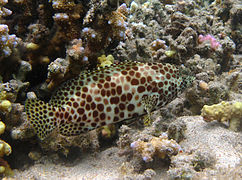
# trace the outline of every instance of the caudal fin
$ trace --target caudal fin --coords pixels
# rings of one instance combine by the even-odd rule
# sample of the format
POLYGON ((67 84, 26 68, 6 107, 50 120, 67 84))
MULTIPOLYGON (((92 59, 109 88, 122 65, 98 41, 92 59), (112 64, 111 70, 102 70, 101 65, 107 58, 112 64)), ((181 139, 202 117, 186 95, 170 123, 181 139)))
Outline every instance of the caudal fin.
POLYGON ((55 113, 54 112, 56 109, 49 104, 37 99, 27 99, 25 103, 25 112, 26 110, 28 120, 33 127, 35 132, 40 139, 43 140, 56 128, 57 124, 55 119, 54 118, 55 113))

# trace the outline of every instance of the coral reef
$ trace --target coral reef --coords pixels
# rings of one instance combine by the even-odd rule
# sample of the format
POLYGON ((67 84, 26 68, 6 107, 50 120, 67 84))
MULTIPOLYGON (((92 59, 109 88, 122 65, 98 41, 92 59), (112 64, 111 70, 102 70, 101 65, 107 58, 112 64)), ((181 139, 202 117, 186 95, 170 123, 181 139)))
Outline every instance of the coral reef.
POLYGON ((201 116, 203 117, 206 122, 210 122, 216 120, 219 122, 228 122, 229 124, 229 129, 235 131, 241 131, 242 129, 242 102, 226 102, 222 101, 221 103, 212 105, 210 106, 205 105, 202 109, 201 112, 201 116))
POLYGON ((16 35, 12 34, 14 35, 9 35, 9 30, 8 26, 4 24, 0 24, 0 39, 1 37, 0 48, 1 57, 0 61, 4 58, 5 58, 11 55, 12 54, 12 50, 14 47, 15 49, 18 44, 20 40, 20 39, 16 37, 16 35))
MULTIPOLYGON (((12 173, 12 171, 9 165, 3 158, 4 155, 9 156, 11 154, 12 150, 11 146, 7 143, 4 141, 0 139, 0 175, 3 174, 7 175, 11 175, 12 173)), ((1 120, 0 122, 0 135, 2 135, 4 133, 6 125, 5 127, 5 125, 1 120)))
POLYGON ((203 43, 207 41, 210 42, 211 47, 214 51, 215 50, 221 46, 222 45, 218 42, 217 41, 212 35, 209 34, 204 36, 203 35, 199 35, 198 37, 198 41, 199 43, 203 43))
POLYGON ((135 141, 130 144, 130 147, 139 154, 141 154, 142 157, 145 162, 149 162, 153 160, 153 156, 158 156, 158 157, 163 159, 168 155, 169 157, 173 155, 175 155, 182 151, 180 145, 178 144, 173 140, 168 140, 168 137, 166 133, 163 133, 162 135, 158 137, 154 137, 146 142, 139 140, 135 141))
POLYGON ((108 56, 103 55, 99 57, 98 58, 98 59, 99 64, 100 62, 99 67, 111 66, 110 65, 114 63, 114 57, 112 55, 108 55, 108 56))
POLYGON ((51 62, 48 66, 47 83, 48 81, 48 89, 53 89, 63 81, 61 80, 65 77, 64 76, 68 70, 68 68, 69 62, 64 59, 60 58, 58 58, 53 62, 51 62))
POLYGON ((0 110, 4 112, 10 112, 11 110, 11 102, 7 100, 2 100, 0 104, 0 110))
POLYGON ((66 137, 56 133, 53 133, 49 138, 44 141, 41 142, 40 145, 43 150, 47 152, 60 152, 66 156, 69 155, 70 150, 75 147, 78 147, 80 150, 85 151, 90 151, 94 152, 98 150, 99 148, 99 144, 97 132, 95 130, 85 134, 83 134, 79 136, 66 137))
MULTIPOLYGON (((235 154, 240 150, 241 134, 242 71, 241 20, 242 14, 241 1, 219 0, 210 1, 172 0, 53 0, 0 0, 0 132, 6 131, 1 134, 0 172, 2 176, 10 174, 11 168, 18 169, 16 179, 20 179, 19 173, 26 179, 25 174, 32 174, 28 179, 42 179, 43 175, 40 167, 48 166, 53 157, 64 155, 72 161, 73 150, 84 151, 95 151, 100 150, 100 159, 92 159, 96 162, 101 161, 104 168, 112 162, 109 158, 115 158, 119 168, 111 178, 142 179, 152 179, 169 178, 174 179, 215 178, 225 177, 224 179, 241 177, 241 169, 235 166, 239 159, 235 154), (124 125, 120 127, 124 122, 104 127, 80 136, 66 137, 54 132, 44 141, 38 140, 32 127, 27 120, 24 105, 26 98, 39 98, 45 102, 49 100, 52 94, 63 82, 95 68, 101 69, 115 62, 119 63, 125 60, 144 62, 152 62, 176 64, 180 68, 187 67, 192 71, 187 74, 197 77, 184 94, 178 94, 178 98, 154 112, 149 111, 149 117, 138 117, 134 120, 128 120, 129 126, 124 125), (183 153, 178 153, 178 147, 182 147, 183 153), (227 170, 222 163, 231 165, 227 170), (118 147, 113 148, 117 138, 118 147), (8 157, 3 156, 10 153, 11 147, 13 151, 8 157), (220 123, 205 123, 216 120, 220 123), (191 143, 193 137, 197 139, 195 143, 191 143), (201 138, 191 131, 198 132, 201 138), (215 167, 222 165, 220 170, 215 167), (162 137, 163 132, 168 134, 162 137), (5 154, 4 147, 8 149, 5 154), (107 150, 105 157, 103 151, 107 150)), ((60 163, 60 158, 57 163, 53 165, 59 167, 61 173, 57 173, 55 168, 46 170, 55 172, 48 175, 57 178, 55 174, 60 174, 64 172, 61 168, 65 167, 67 161, 60 163)), ((86 177, 81 174, 80 178, 95 178, 96 174, 86 177)), ((90 165, 84 171, 96 167, 90 165)), ((77 162, 73 161, 70 166, 74 166, 77 162)), ((100 174, 107 174, 100 171, 96 171, 100 174)), ((68 176, 69 180, 74 177, 68 176)), ((73 175, 77 173, 70 171, 73 175)))
POLYGON ((193 83, 193 87, 187 90, 186 95, 187 101, 192 105, 190 109, 194 114, 200 114, 201 109, 205 105, 210 105, 218 103, 222 101, 234 101, 239 98, 241 93, 238 93, 241 91, 240 82, 241 76, 240 65, 235 65, 231 72, 224 72, 221 74, 218 73, 221 71, 221 66, 215 63, 209 58, 205 60, 205 58, 200 58, 202 57, 198 55, 196 55, 187 61, 186 65, 192 69, 196 74, 196 83, 193 83))
POLYGON ((198 5, 185 0, 183 1, 177 1, 167 5, 163 5, 164 1, 152 1, 147 3, 140 1, 131 4, 131 12, 128 21, 129 24, 127 32, 127 37, 129 41, 124 44, 120 42, 115 55, 119 58, 116 59, 130 59, 135 58, 143 61, 147 58, 152 58, 156 61, 161 61, 170 62, 178 64, 185 63, 188 58, 197 54, 212 58, 215 62, 219 57, 223 57, 219 63, 224 68, 228 68, 230 62, 234 58, 230 55, 234 52, 235 48, 234 44, 231 39, 227 36, 230 32, 229 28, 224 29, 222 24, 219 19, 213 16, 213 11, 207 7, 205 11, 198 11, 197 9, 198 5), (222 49, 218 50, 214 52, 211 47, 206 45, 206 43, 199 44, 199 34, 208 34, 208 33, 212 34, 216 39, 216 41, 212 41, 220 44, 222 49), (163 47, 155 50, 148 46, 159 39, 162 39, 163 42, 168 48, 163 47))
MULTIPOLYGON (((125 33, 127 26, 125 21, 128 10, 127 6, 123 4, 118 7, 116 11, 108 11, 101 16, 100 16, 94 12, 98 13, 99 4, 97 1, 93 4, 90 3, 93 7, 98 8, 92 13, 92 17, 87 11, 87 15, 84 18, 84 25, 82 29, 80 29, 80 25, 78 19, 81 18, 79 13, 77 11, 78 17, 72 14, 72 10, 67 12, 71 14, 60 13, 54 15, 54 20, 61 23, 57 24, 63 28, 58 29, 62 32, 55 32, 59 36, 63 36, 67 34, 68 35, 64 37, 67 38, 69 33, 71 37, 68 39, 70 42, 66 50, 66 58, 61 61, 66 65, 65 70, 52 72, 54 68, 49 66, 49 74, 47 82, 52 84, 48 85, 49 89, 55 88, 59 84, 64 80, 68 79, 79 74, 81 70, 84 70, 85 65, 93 64, 97 64, 100 52, 104 50, 108 47, 114 42, 125 40, 125 33), (75 29, 66 28, 65 25, 70 26, 75 29), (66 30, 71 31, 76 31, 75 32, 63 32, 66 30), (75 16, 76 19, 71 18, 68 16, 75 16), (92 20, 94 17, 99 19, 92 20), (65 33, 62 35, 60 33, 65 33), (88 20, 86 19, 88 16, 88 20), (72 35, 76 34, 76 36, 72 35), (72 21, 74 24, 73 26, 72 21)), ((70 9, 75 8, 71 5, 76 4, 72 1, 69 5, 72 6, 67 8, 64 2, 56 2, 52 1, 52 6, 57 9, 70 9)), ((105 10, 107 5, 104 1, 101 7, 105 10)), ((58 61, 54 64, 56 64, 60 61, 59 58, 54 61, 58 61)), ((82 3, 76 5, 79 5, 82 7, 82 3)))
POLYGON ((0 19, 3 17, 8 16, 12 14, 12 11, 4 7, 4 4, 5 6, 8 2, 8 0, 1 0, 0 3, 0 19))
POLYGON ((124 179, 135 179, 146 180, 144 179, 151 180, 156 174, 156 172, 152 169, 147 169, 142 173, 136 173, 134 172, 134 168, 130 163, 126 162, 125 164, 124 162, 120 168, 120 170, 122 174, 124 177, 124 179))
MULTIPOLYGON (((119 138, 117 142, 119 149, 119 154, 126 157, 126 161, 123 167, 131 167, 127 169, 131 169, 133 173, 140 173, 150 168, 153 169, 153 166, 158 162, 160 165, 165 166, 165 164, 169 158, 181 152, 181 148, 179 144, 178 144, 173 140, 168 138, 168 134, 163 132, 155 127, 157 122, 155 120, 151 127, 147 127, 143 130, 134 129, 127 126, 123 124, 119 130, 119 138)), ((128 174, 131 172, 127 172, 124 174, 128 174)))
POLYGON ((175 119, 177 120, 174 120, 170 123, 169 124, 167 128, 167 134, 169 138, 170 139, 174 139, 177 143, 181 142, 184 138, 185 137, 186 125, 187 124, 183 123, 185 122, 179 119, 175 119))
POLYGON ((211 154, 207 153, 200 152, 198 151, 199 152, 188 154, 184 154, 186 153, 179 154, 176 156, 172 156, 171 159, 171 166, 168 171, 168 177, 171 179, 191 179, 198 174, 197 172, 201 171, 206 168, 210 168, 214 165, 215 161, 215 160, 211 154))

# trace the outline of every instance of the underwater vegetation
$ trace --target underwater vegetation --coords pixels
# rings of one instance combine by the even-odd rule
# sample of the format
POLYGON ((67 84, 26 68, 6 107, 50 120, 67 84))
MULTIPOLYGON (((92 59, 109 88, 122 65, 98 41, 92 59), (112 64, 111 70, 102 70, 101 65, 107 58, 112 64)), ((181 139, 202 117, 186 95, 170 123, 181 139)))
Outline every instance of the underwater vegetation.
POLYGON ((43 179, 41 167, 53 164, 59 167, 48 175, 48 179, 58 179, 57 175, 70 165, 77 171, 65 173, 66 178, 94 178, 93 173, 85 174, 99 166, 90 166, 87 171, 74 168, 81 167, 86 157, 97 156, 86 164, 104 162, 96 176, 103 180, 104 169, 116 159, 108 173, 111 179, 148 179, 164 177, 168 179, 217 178, 237 177, 241 176, 238 153, 241 148, 242 116, 242 66, 241 25, 242 9, 240 0, 195 0, 70 0, 0 0, 0 171, 0 178, 29 179, 43 179), (205 140, 197 137, 198 132, 205 140))

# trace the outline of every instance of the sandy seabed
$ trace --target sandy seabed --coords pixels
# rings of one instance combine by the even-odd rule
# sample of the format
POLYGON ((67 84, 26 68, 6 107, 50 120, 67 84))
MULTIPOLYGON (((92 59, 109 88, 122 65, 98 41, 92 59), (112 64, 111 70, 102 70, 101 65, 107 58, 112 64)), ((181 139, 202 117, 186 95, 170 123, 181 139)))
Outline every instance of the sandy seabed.
MULTIPOLYGON (((199 179, 203 177, 219 179, 241 179, 242 175, 241 167, 242 147, 242 134, 228 130, 224 125, 216 122, 208 123, 204 122, 201 116, 187 116, 178 118, 185 122, 187 127, 185 138, 180 144, 185 152, 194 151, 209 152, 216 160, 214 167, 210 169, 206 169, 198 174, 199 179)), ((13 179, 20 180, 28 179, 39 180, 112 180, 126 179, 126 175, 122 171, 122 166, 126 161, 124 156, 119 156, 119 149, 116 147, 110 147, 100 152, 94 153, 84 153, 79 159, 67 164, 65 163, 54 163, 50 161, 44 156, 41 162, 37 162, 32 166, 22 171, 18 170, 14 170, 15 174, 13 178, 4 178, 7 180, 13 179)), ((166 168, 160 167, 156 165, 153 166, 157 174, 151 179, 166 179, 166 168)), ((134 175, 134 179, 136 179, 134 175)))

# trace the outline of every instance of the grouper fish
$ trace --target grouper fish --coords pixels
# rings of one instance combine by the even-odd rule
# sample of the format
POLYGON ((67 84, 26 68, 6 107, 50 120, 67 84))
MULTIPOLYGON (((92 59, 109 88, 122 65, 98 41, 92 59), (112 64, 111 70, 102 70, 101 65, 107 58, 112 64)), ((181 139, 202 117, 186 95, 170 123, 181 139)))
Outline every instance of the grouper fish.
POLYGON ((77 77, 66 82, 57 89, 48 103, 37 99, 27 99, 25 103, 25 108, 29 122, 33 127, 38 137, 43 140, 55 129, 61 134, 65 136, 71 136, 80 134, 102 126, 134 118, 156 110, 170 102, 174 99, 193 81, 194 77, 186 73, 175 66, 170 64, 133 62, 122 62, 117 64, 113 64, 109 67, 105 67, 100 69, 82 73, 77 77))

